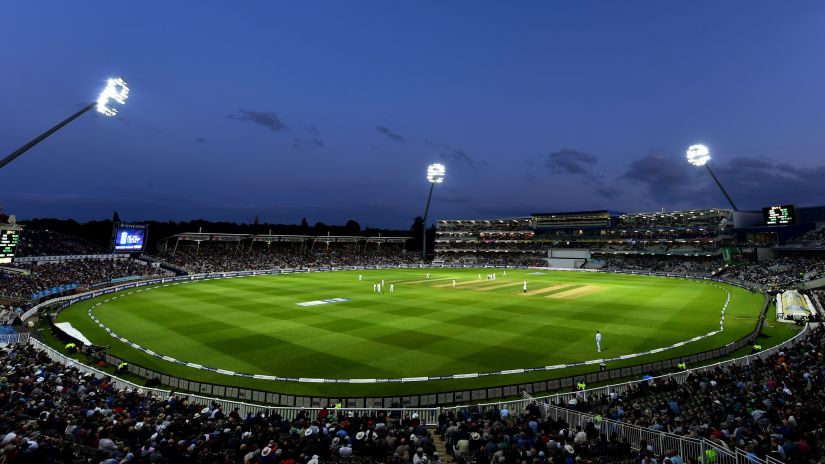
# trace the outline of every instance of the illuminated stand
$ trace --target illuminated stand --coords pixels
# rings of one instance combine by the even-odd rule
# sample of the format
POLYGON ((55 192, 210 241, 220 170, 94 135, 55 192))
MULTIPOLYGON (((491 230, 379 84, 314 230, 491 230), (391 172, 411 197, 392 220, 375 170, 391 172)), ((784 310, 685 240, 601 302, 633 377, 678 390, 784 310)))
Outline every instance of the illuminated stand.
POLYGON ((431 184, 423 219, 423 234, 422 255, 422 259, 426 260, 426 242, 427 218, 433 191, 434 185, 442 183, 445 177, 446 169, 444 165, 436 163, 428 166, 427 173, 427 179, 431 184))
POLYGON ((730 196, 707 163, 711 158, 709 150, 707 146, 699 144, 688 147, 686 154, 687 161, 694 166, 705 166, 713 179, 731 205, 734 211, 738 211, 738 209, 730 196))
POLYGON ((18 149, 0 161, 0 169, 48 137, 55 132, 90 110, 96 108, 99 113, 110 117, 117 115, 117 108, 111 102, 113 101, 119 104, 124 104, 128 97, 129 89, 125 80, 121 77, 117 78, 108 79, 106 88, 101 93, 97 101, 91 103, 18 149))

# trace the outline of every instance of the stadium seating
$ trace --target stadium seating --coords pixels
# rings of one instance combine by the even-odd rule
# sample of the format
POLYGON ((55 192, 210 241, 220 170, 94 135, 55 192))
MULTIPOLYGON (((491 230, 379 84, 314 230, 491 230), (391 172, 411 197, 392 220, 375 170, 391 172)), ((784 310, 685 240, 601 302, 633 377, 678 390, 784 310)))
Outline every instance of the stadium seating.
POLYGON ((108 283, 113 279, 134 276, 148 276, 165 275, 164 271, 148 265, 145 262, 131 259, 76 259, 63 261, 32 263, 16 265, 17 269, 23 269, 27 273, 11 273, 0 270, 0 295, 31 301, 33 293, 71 283, 77 283, 81 287, 86 287, 100 283, 108 283))
MULTIPOLYGON (((334 409, 304 411, 289 419, 273 414, 242 417, 211 402, 195 403, 173 396, 166 400, 143 391, 115 388, 111 379, 82 375, 77 369, 58 364, 26 344, 0 349, 0 363, 5 369, 0 380, 0 458, 12 462, 230 462, 307 464, 338 463, 486 464, 588 462, 678 462, 676 450, 636 448, 595 421, 578 428, 559 420, 547 419, 539 402, 522 411, 506 411, 497 407, 452 409, 443 413, 436 424, 421 424, 416 417, 380 411, 353 415, 334 409)), ((662 380, 632 386, 624 393, 584 397, 559 406, 658 431, 708 439, 716 445, 761 459, 768 457, 783 462, 818 462, 825 446, 825 332, 820 326, 796 345, 745 366, 693 371, 684 383, 662 380)), ((394 246, 366 252, 338 242, 315 249, 283 244, 241 251, 219 243, 180 248, 157 258, 194 273, 290 267, 420 264, 418 255, 394 246)), ((538 242, 517 221, 464 225, 447 223, 438 250, 453 263, 540 265, 546 243, 538 242)), ((164 272, 137 260, 80 260, 24 265, 30 275, 0 274, 0 290, 23 294, 74 280, 87 285, 129 275, 154 275, 164 272)), ((590 243, 591 250, 604 252, 607 269, 669 272, 708 275, 719 270, 718 257, 681 257, 706 245, 605 243, 590 243), (630 248, 658 256, 613 254, 630 248), (665 258, 657 251, 668 251, 678 256, 665 258)), ((782 254, 772 261, 736 266, 726 269, 723 276, 768 287, 788 287, 825 276, 825 263, 819 255, 782 254)), ((671 216, 653 225, 683 225, 671 216)), ((635 225, 649 227, 651 218, 634 218, 635 225)), ((814 300, 825 300, 825 291, 813 291, 814 300)), ((685 455, 682 462, 694 462, 702 456, 685 455)), ((704 229, 717 218, 693 224, 704 229)))

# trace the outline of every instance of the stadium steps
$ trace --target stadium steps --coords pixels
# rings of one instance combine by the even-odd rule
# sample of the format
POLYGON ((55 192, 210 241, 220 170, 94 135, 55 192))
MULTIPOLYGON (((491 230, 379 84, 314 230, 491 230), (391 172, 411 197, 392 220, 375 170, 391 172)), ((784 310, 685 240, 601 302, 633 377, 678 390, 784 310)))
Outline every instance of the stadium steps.
POLYGON ((450 462, 453 458, 447 453, 446 446, 444 441, 438 433, 433 433, 431 437, 436 450, 441 458, 442 462, 450 462))

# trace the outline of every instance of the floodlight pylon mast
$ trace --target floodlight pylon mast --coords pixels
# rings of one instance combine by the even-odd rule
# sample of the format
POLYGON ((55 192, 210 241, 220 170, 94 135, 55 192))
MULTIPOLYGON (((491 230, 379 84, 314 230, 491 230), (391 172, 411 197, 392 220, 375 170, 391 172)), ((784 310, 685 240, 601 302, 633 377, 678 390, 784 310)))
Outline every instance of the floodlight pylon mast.
POLYGON ((0 170, 2 168, 48 137, 80 116, 94 108, 97 104, 97 102, 93 102, 77 112, 73 114, 53 127, 43 133, 7 156, 0 160, 0 170))
POLYGON ((426 261, 426 250, 427 244, 426 245, 427 226, 427 218, 431 200, 434 188, 435 183, 431 182, 430 184, 431 186, 428 197, 423 218, 423 234, 422 255, 422 259, 426 261))
POLYGON ((710 164, 704 164, 707 170, 728 201, 732 207, 734 211, 739 211, 733 200, 724 187, 710 167, 710 164))

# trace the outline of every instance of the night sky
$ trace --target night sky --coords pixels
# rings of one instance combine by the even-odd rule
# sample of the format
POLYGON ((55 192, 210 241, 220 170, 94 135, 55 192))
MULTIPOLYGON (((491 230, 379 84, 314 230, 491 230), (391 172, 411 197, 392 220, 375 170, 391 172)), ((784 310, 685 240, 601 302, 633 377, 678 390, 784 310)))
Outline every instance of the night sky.
POLYGON ((291 223, 342 223, 351 218, 366 226, 407 228, 424 209, 428 186, 425 177, 426 164, 442 161, 447 167, 447 181, 436 187, 429 219, 509 217, 539 212, 609 209, 629 212, 728 205, 706 172, 684 162, 684 150, 693 143, 707 143, 714 155, 711 165, 742 210, 776 204, 825 205, 825 1, 423 1, 233 2, 6 2, 0 15, 0 156, 6 155, 95 98, 108 77, 123 75, 131 85, 130 99, 115 119, 89 112, 0 171, 0 206, 18 218, 57 217, 84 220, 109 218, 116 209, 124 220, 197 219, 291 223))

